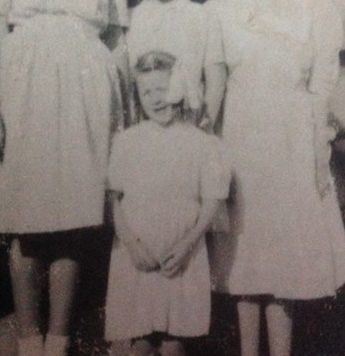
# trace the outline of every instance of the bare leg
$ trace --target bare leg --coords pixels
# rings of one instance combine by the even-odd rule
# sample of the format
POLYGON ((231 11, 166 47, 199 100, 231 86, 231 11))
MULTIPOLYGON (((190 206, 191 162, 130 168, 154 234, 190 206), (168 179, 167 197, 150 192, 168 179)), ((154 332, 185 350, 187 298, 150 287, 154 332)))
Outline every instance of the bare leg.
POLYGON ((22 255, 19 242, 17 239, 12 242, 10 253, 10 269, 12 282, 16 317, 19 331, 19 335, 21 338, 25 338, 33 336, 37 336, 40 334, 39 327, 39 304, 41 293, 41 287, 42 269, 38 260, 31 257, 26 257, 22 255))
POLYGON ((244 301, 238 303, 239 322, 240 330, 241 354, 243 356, 259 356, 259 338, 260 316, 260 305, 256 303, 252 303, 244 301))
POLYGON ((22 255, 19 242, 17 239, 12 242, 10 253, 10 269, 12 281, 15 309, 16 318, 18 326, 19 335, 18 342, 18 356, 43 356, 43 338, 40 332, 39 322, 40 318, 40 310, 39 303, 41 294, 43 270, 39 260, 31 257, 26 257, 22 255))
POLYGON ((51 263, 49 273, 50 316, 48 333, 46 339, 44 353, 45 356, 67 356, 69 344, 69 328, 71 312, 75 294, 76 284, 79 273, 79 266, 77 262, 68 258, 62 258, 51 263))
POLYGON ((71 311, 75 294, 77 279, 79 275, 79 266, 77 262, 67 258, 54 261, 51 265, 49 273, 50 293, 50 310, 49 331, 49 335, 66 336, 69 334, 69 327, 71 311))
POLYGON ((186 353, 184 348, 181 342, 177 341, 164 341, 161 348, 161 356, 186 356, 186 353))
POLYGON ((140 340, 136 340, 134 344, 132 345, 130 353, 130 356, 152 356, 156 354, 156 350, 147 340, 141 339, 140 340))
POLYGON ((290 356, 291 339, 292 321, 283 306, 278 304, 271 304, 267 306, 266 313, 267 322, 269 338, 269 342, 270 352, 271 356, 290 356))
POLYGON ((109 350, 109 356, 120 356, 129 355, 130 353, 130 343, 128 340, 124 341, 118 341, 118 340, 113 342, 109 350))

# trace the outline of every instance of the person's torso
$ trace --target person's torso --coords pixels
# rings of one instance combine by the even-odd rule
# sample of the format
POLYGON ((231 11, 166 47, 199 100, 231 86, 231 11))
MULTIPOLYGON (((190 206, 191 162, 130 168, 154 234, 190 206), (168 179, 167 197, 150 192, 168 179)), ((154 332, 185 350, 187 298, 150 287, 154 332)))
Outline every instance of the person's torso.
POLYGON ((273 93, 283 91, 295 90, 301 88, 305 89, 313 57, 313 51, 310 38, 311 29, 310 12, 302 9, 298 15, 300 17, 286 20, 275 16, 272 12, 266 11, 245 15, 243 19, 236 17, 236 9, 221 1, 218 13, 222 28, 226 61, 231 73, 229 82, 234 82, 238 85, 245 85, 254 90, 267 90, 273 93), (300 28, 301 36, 294 28, 300 28))
POLYGON ((206 139, 202 132, 188 124, 176 123, 172 127, 162 128, 151 122, 142 122, 138 127, 134 127, 127 137, 125 150, 128 152, 126 160, 126 168, 124 193, 128 195, 134 195, 142 197, 155 197, 159 199, 179 197, 195 200, 199 198, 199 185, 201 166, 201 160, 202 152, 207 150, 202 143, 206 144, 206 139))
POLYGON ((161 3, 157 0, 144 0, 133 12, 131 20, 130 29, 127 37, 131 67, 133 67, 140 56, 151 51, 163 51, 171 54, 189 66, 191 71, 196 70, 200 71, 202 66, 206 49, 207 34, 205 10, 203 6, 199 4, 193 3, 188 0, 173 0, 168 3, 161 3))

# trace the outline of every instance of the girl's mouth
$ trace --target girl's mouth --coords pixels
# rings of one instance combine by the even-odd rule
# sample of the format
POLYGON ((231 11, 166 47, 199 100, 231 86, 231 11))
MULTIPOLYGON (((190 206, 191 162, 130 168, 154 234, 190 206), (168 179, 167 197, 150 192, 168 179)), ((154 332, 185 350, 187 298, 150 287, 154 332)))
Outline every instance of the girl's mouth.
POLYGON ((158 113, 164 111, 166 109, 167 105, 164 105, 154 108, 154 112, 158 113))
POLYGON ((166 107, 161 107, 163 108, 158 108, 154 109, 154 111, 157 115, 158 114, 164 111, 166 107))

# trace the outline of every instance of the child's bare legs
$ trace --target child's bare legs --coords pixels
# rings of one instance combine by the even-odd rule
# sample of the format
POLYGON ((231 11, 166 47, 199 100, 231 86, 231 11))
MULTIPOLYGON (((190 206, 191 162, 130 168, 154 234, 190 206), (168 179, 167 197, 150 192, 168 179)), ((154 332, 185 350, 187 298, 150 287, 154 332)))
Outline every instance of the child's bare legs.
MULTIPOLYGON (((270 303, 266 308, 266 317, 267 321, 270 356, 290 356, 291 339, 292 321, 285 309, 283 305, 276 303, 270 303)), ((260 303, 241 301, 238 305, 241 346, 241 356, 259 356, 260 315, 260 303)))
POLYGON ((62 258, 51 263, 49 276, 50 306, 49 333, 52 335, 68 336, 69 332, 69 327, 71 311, 75 294, 76 282, 79 275, 79 264, 74 260, 67 258, 62 258))
POLYGON ((15 308, 17 322, 20 337, 25 338, 32 336, 39 335, 39 305, 41 290, 42 269, 38 259, 23 256, 20 249, 20 244, 17 238, 12 243, 10 251, 10 270, 11 274, 15 308))
POLYGON ((241 356, 259 356, 259 339, 260 317, 260 306, 258 303, 243 301, 238 303, 239 324, 240 330, 241 356))
POLYGON ((290 317, 286 311, 283 305, 274 303, 272 303, 267 306, 266 311, 266 315, 268 331, 269 338, 270 356, 290 356, 291 339, 292 321, 290 317))
POLYGON ((150 342, 144 339, 139 339, 135 341, 131 347, 130 356, 152 356, 156 355, 156 350, 154 346, 152 346, 150 342))
POLYGON ((174 340, 172 341, 163 341, 160 352, 161 352, 161 356, 186 356, 186 353, 182 343, 180 341, 174 340))
MULTIPOLYGON (((43 274, 43 269, 38 258, 23 256, 20 247, 20 243, 17 239, 12 242, 10 257, 10 266, 12 278, 15 306, 20 338, 18 342, 19 348, 19 355, 28 356, 41 356, 43 353, 43 339, 40 334, 39 325, 40 316, 41 282, 43 274)), ((61 258, 51 262, 49 270, 49 274, 50 316, 48 334, 46 340, 44 354, 46 356, 65 356, 69 341, 68 337, 71 309, 75 293, 76 283, 79 271, 79 266, 77 262, 69 258, 61 258)))
POLYGON ((161 341, 161 346, 158 346, 160 342, 152 341, 152 339, 137 339, 134 343, 131 348, 130 356, 158 356, 156 355, 165 356, 186 356, 186 353, 183 344, 178 340, 173 339, 169 338, 170 339, 161 341))
POLYGON ((19 240, 15 239, 12 243, 10 251, 10 269, 12 281, 16 317, 18 326, 19 337, 18 342, 18 356, 43 356, 43 338, 40 333, 39 316, 40 309, 39 304, 41 293, 41 282, 43 271, 38 259, 31 257, 24 257, 21 252, 19 240))
POLYGON ((51 263, 49 271, 49 284, 50 306, 50 315, 48 332, 45 344, 45 356, 66 356, 69 345, 69 328, 71 311, 75 295, 76 283, 79 273, 79 264, 71 258, 64 257, 56 260, 51 263))

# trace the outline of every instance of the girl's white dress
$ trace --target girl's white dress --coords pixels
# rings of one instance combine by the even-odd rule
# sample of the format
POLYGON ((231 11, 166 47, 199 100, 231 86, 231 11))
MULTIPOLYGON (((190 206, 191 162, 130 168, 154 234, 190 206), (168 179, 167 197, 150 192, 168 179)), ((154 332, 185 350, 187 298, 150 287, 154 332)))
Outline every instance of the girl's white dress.
MULTIPOLYGON (((222 199, 226 197, 228 190, 216 145, 212 138, 190 124, 177 123, 167 128, 163 128, 149 121, 144 121, 119 135, 113 147, 110 161, 109 180, 111 189, 125 193, 121 203, 126 219, 134 234, 146 243, 153 255, 158 260, 164 256, 177 241, 185 236, 186 232, 193 227, 197 220, 200 207, 200 198, 222 199)), ((204 238, 201 239, 185 271, 170 279, 163 276, 158 272, 140 272, 133 266, 126 248, 121 242, 121 236, 112 250, 106 309, 106 338, 111 340, 138 337, 157 331, 165 332, 177 336, 200 336, 208 333, 210 316, 210 280, 206 246, 204 238)))
POLYGON ((327 100, 337 80, 338 66, 338 52, 342 43, 342 29, 340 19, 331 1, 317 0, 293 0, 282 2, 286 5, 275 9, 270 0, 221 0, 216 5, 222 28, 226 59, 230 72, 227 89, 223 135, 231 155, 234 177, 231 199, 231 216, 234 239, 227 259, 214 261, 215 281, 220 289, 236 294, 270 294, 280 298, 305 299, 334 295, 336 290, 345 282, 345 236, 334 188, 322 201, 316 189, 314 131, 318 127, 326 131, 327 100))
POLYGON ((57 231, 101 224, 103 220, 103 207, 112 107, 121 108, 114 94, 117 81, 116 69, 110 60, 110 53, 98 38, 100 32, 109 22, 109 0, 12 0, 7 22, 16 25, 13 33, 7 35, 2 46, 0 64, 0 102, 7 133, 4 163, 0 171, 0 231, 20 233, 57 231))
POLYGON ((216 18, 214 13, 208 3, 203 5, 187 0, 175 0, 165 3, 158 0, 144 0, 134 9, 131 18, 129 31, 127 37, 130 64, 131 70, 135 66, 139 57, 151 51, 160 51, 167 52, 176 57, 177 61, 174 67, 168 99, 175 102, 187 97, 191 108, 196 108, 202 95, 201 81, 202 75, 202 69, 206 66, 223 61, 223 51, 216 18))

